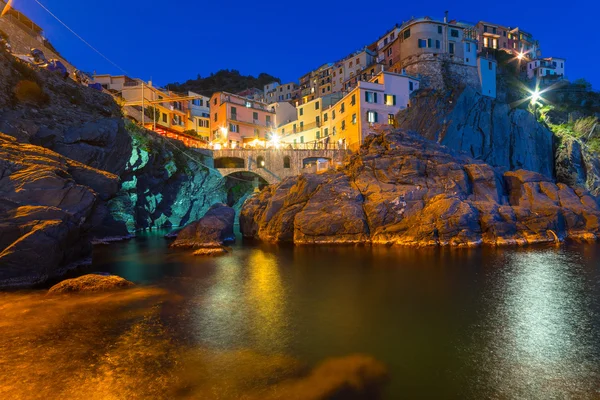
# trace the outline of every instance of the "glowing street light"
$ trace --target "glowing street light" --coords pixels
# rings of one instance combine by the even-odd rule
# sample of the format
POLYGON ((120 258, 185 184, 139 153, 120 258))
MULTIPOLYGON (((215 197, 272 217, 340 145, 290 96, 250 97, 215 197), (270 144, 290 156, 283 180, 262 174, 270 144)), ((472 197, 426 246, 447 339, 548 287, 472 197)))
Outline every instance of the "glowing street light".
POLYGON ((521 60, 525 57, 524 56, 523 52, 520 52, 517 56, 518 59, 521 60))
POLYGON ((538 89, 535 89, 532 94, 531 97, 531 103, 535 104, 536 103, 541 99, 541 94, 538 89))
POLYGON ((228 129, 224 127, 222 127, 220 128, 220 132, 223 136, 227 137, 228 131, 228 129))
POLYGON ((275 148, 279 149, 280 143, 280 138, 277 134, 273 132, 271 135, 271 137, 270 141, 275 148))

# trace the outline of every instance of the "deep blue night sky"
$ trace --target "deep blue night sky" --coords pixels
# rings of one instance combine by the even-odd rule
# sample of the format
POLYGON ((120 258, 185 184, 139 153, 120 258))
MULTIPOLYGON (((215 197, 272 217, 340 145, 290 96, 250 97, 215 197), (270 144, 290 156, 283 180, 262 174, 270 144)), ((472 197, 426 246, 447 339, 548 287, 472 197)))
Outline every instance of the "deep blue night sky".
MULTIPOLYGON (((518 26, 532 33, 540 42, 544 56, 567 57, 567 77, 572 80, 583 77, 591 81, 595 89, 600 89, 600 45, 596 39, 599 25, 600 0, 493 2, 489 3, 457 2, 450 7, 448 1, 432 0, 425 2, 383 2, 347 1, 330 6, 324 3, 263 0, 259 1, 137 0, 74 1, 56 0, 39 0, 80 35, 134 77, 153 80, 159 85, 207 75, 220 69, 236 69, 245 74, 269 73, 287 81, 296 81, 303 74, 325 63, 334 61, 375 40, 394 24, 415 17, 428 15, 434 18, 443 18, 445 9, 449 11, 450 18, 473 22, 482 20, 509 26, 518 26)), ((121 72, 88 48, 48 14, 33 0, 15 0, 14 7, 24 12, 45 29, 46 35, 66 58, 85 71, 117 74, 121 72)))

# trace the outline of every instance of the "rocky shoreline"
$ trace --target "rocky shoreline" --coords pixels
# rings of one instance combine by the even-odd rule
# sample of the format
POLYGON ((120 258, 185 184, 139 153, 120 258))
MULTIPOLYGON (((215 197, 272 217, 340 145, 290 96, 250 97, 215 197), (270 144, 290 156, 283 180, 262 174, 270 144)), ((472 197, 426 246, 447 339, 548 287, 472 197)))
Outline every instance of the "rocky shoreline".
POLYGON ((471 247, 483 245, 519 245, 560 242, 569 239, 581 241, 596 241, 600 235, 600 208, 597 199, 584 189, 570 187, 535 172, 521 170, 505 172, 411 133, 403 131, 386 131, 367 138, 363 146, 343 170, 317 175, 302 175, 287 179, 248 199, 241 210, 240 228, 244 237, 277 243, 290 242, 297 244, 373 244, 415 246, 444 246, 471 247))

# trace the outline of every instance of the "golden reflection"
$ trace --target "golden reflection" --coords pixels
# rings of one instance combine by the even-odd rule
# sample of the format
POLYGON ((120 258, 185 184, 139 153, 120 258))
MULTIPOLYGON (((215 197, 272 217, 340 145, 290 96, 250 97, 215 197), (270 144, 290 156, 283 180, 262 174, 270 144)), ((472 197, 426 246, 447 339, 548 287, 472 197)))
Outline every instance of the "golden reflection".
POLYGON ((273 350, 282 350, 284 346, 285 332, 285 294, 276 257, 272 254, 256 249, 249 256, 249 274, 246 290, 250 308, 255 314, 252 320, 253 328, 253 333, 258 341, 272 346, 273 350))

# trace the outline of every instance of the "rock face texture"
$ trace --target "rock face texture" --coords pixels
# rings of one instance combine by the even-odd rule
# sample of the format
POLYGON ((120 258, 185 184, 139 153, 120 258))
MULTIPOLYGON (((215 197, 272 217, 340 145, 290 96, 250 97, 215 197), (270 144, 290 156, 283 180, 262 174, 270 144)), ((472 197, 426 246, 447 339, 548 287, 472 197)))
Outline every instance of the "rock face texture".
POLYGON ((78 278, 68 279, 53 286, 49 289, 48 294, 55 294, 91 292, 102 292, 126 288, 134 286, 132 282, 126 280, 120 277, 112 275, 106 275, 89 274, 78 278))
POLYGON ((596 240, 600 232, 600 210, 597 200, 584 190, 574 190, 563 184, 553 184, 550 178, 538 173, 524 170, 502 173, 485 163, 460 154, 414 134, 399 131, 369 136, 359 153, 353 157, 344 171, 317 175, 308 174, 286 179, 278 185, 268 187, 245 202, 240 215, 240 228, 244 236, 274 242, 293 242, 299 244, 326 243, 369 243, 420 246, 462 246, 520 244, 560 241, 566 239, 596 240))
POLYGON ((235 217, 236 214, 234 209, 224 204, 219 203, 212 206, 201 219, 188 225, 181 230, 172 246, 173 247, 206 248, 218 248, 227 243, 235 241, 234 229, 235 217))
POLYGON ((525 110, 511 109, 509 105, 478 94, 474 89, 468 87, 463 90, 447 94, 425 90, 416 95, 410 108, 400 112, 398 116, 398 124, 401 129, 417 132, 424 137, 458 151, 462 151, 495 167, 500 167, 509 170, 525 169, 540 173, 549 177, 554 177, 554 153, 552 132, 538 122, 533 115, 525 110))
POLYGON ((93 219, 102 201, 115 195, 119 187, 118 177, 110 173, 94 169, 41 147, 18 143, 14 138, 0 134, 0 286, 26 286, 42 282, 52 276, 59 275, 69 266, 91 255, 90 237, 94 227, 93 219))
POLYGON ((595 196, 600 196, 600 160, 597 153, 590 152, 585 148, 579 140, 572 138, 562 138, 562 143, 557 147, 555 155, 556 159, 556 177, 558 181, 563 182, 571 186, 585 187, 595 196))
POLYGON ((225 202, 227 197, 222 177, 204 167, 207 162, 203 154, 186 148, 176 142, 163 138, 152 132, 140 130, 128 123, 127 128, 133 138, 133 151, 127 158, 125 170, 121 175, 122 185, 118 195, 107 204, 112 217, 126 224, 129 230, 163 227, 183 226, 202 217, 213 204, 225 202))

